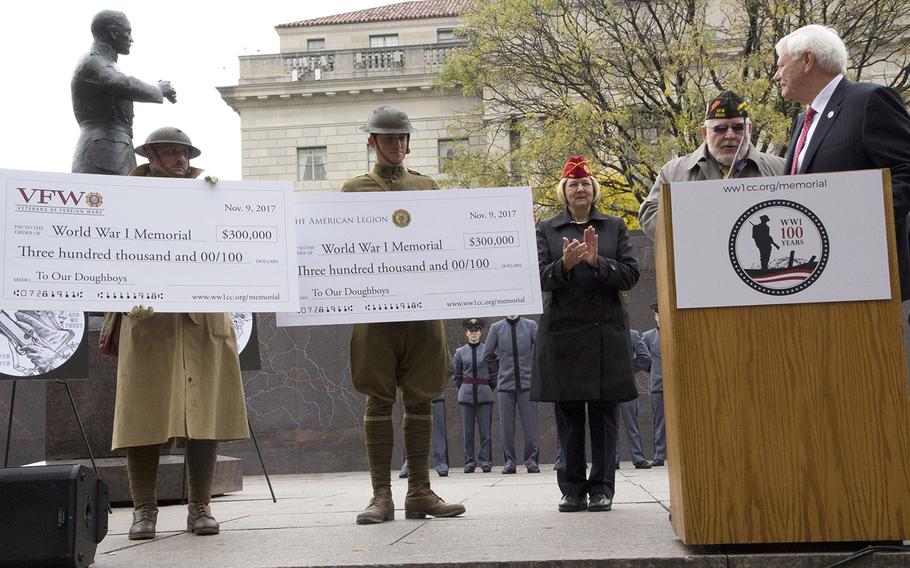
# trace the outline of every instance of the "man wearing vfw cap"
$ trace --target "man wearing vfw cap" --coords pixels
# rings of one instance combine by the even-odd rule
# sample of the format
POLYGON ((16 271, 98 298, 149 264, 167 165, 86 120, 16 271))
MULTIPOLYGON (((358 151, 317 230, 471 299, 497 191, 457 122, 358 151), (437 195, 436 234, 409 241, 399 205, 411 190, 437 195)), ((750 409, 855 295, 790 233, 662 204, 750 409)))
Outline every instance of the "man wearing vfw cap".
MULTIPOLYGON (((171 440, 185 440, 189 495, 187 531, 199 535, 217 534, 220 529, 209 508, 217 455, 217 441, 249 438, 249 432, 234 329, 228 313, 155 313, 152 308, 139 305, 122 318, 120 331, 117 382, 112 449, 126 449, 130 490, 134 505, 133 522, 127 538, 134 540, 155 538, 157 516, 156 486, 160 447, 171 440)), ((190 161, 202 153, 191 142, 187 134, 178 128, 166 127, 153 131, 135 153, 150 160, 129 173, 133 176, 179 178, 196 178, 203 170, 190 166, 190 161)), ((214 185, 218 178, 206 177, 214 185)))
MULTIPOLYGON (((373 496, 367 508, 356 517, 357 524, 372 524, 395 519, 391 488, 391 464, 394 442, 392 411, 399 389, 405 409, 403 423, 405 454, 409 464, 408 489, 404 506, 406 518, 449 517, 465 513, 464 505, 446 503, 431 490, 428 471, 431 439, 431 401, 445 389, 447 380, 448 352, 442 320, 358 324, 353 327, 350 348, 352 380, 356 389, 367 396, 364 424, 365 441, 373 491, 373 496)), ((371 173, 353 178, 342 186, 342 192, 431 190, 440 188, 433 179, 405 168, 402 163, 409 150, 410 135, 414 131, 406 114, 390 105, 374 109, 363 131, 369 133, 368 144, 375 150, 377 162, 371 173)))
POLYGON ((671 160, 662 166, 647 199, 640 205, 639 222, 644 232, 653 239, 656 233, 657 213, 661 190, 664 183, 733 178, 783 175, 785 162, 780 157, 758 151, 751 143, 752 126, 747 111, 747 103, 736 93, 726 89, 708 103, 704 124, 699 129, 703 142, 693 153, 671 160))
POLYGON ((484 347, 481 337, 485 323, 483 319, 472 318, 462 321, 468 343, 458 348, 452 357, 451 368, 451 377, 458 390, 459 413, 462 419, 464 447, 464 473, 474 473, 478 460, 484 474, 492 470, 492 439, 491 435, 493 400, 492 389, 496 387, 495 377, 491 377, 488 366, 483 357, 484 347), (480 437, 480 450, 475 454, 475 423, 480 437))

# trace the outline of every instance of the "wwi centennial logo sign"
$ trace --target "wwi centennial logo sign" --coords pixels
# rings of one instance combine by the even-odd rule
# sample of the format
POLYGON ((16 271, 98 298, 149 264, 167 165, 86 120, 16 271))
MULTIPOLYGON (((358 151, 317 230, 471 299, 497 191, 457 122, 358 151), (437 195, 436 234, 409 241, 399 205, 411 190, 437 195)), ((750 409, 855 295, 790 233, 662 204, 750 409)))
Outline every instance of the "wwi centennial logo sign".
POLYGON ((729 237, 729 257, 735 271, 741 280, 753 289, 768 295, 788 295, 797 293, 809 287, 820 277, 826 266, 829 255, 829 238, 824 226, 816 214, 802 204, 787 200, 777 199, 757 203, 744 212, 735 223, 729 237))
POLYGON ((677 309, 774 305, 892 299, 899 291, 892 286, 886 218, 890 213, 883 171, 866 171, 728 180, 709 180, 673 183, 667 196, 672 200, 671 214, 677 309), (705 222, 705 212, 710 212, 711 221, 705 222))

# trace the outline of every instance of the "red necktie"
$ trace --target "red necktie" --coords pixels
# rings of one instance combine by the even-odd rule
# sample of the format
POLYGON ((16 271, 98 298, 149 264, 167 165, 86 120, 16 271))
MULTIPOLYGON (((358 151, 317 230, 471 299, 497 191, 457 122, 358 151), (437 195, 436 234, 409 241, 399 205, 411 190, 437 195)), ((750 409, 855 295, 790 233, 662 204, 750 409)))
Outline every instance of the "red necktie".
POLYGON ((813 107, 809 106, 806 111, 802 128, 797 144, 792 163, 790 174, 793 175, 797 173, 798 169, 799 157, 804 147, 809 130, 813 122, 814 117, 817 113, 813 107))

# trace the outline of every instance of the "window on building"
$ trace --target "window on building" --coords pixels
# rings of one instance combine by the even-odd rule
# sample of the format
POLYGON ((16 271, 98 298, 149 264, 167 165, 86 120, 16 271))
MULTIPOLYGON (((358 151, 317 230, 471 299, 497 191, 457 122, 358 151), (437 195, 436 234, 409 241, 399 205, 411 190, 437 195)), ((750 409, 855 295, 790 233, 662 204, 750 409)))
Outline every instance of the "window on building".
POLYGON ((645 113, 638 113, 633 117, 632 124, 632 128, 636 136, 647 142, 651 142, 657 139, 660 134, 660 123, 655 119, 653 115, 645 113))
POLYGON ((367 148, 367 169, 371 172, 376 163, 376 158, 375 151, 373 147, 368 145, 367 148))
POLYGON ((298 148, 298 177, 299 181, 318 181, 326 179, 327 148, 323 147, 316 147, 298 148))
POLYGON ((509 148, 510 152, 517 150, 521 147, 521 134, 519 128, 519 119, 516 115, 509 118, 509 148))
POLYGON ((438 139, 439 173, 445 173, 450 170, 451 161, 455 156, 456 152, 460 149, 467 147, 468 143, 468 138, 460 138, 456 139, 438 139))
POLYGON ((448 42, 457 41, 459 38, 455 34, 454 29, 450 28, 445 28, 441 29, 437 29, 437 42, 441 43, 448 42))
POLYGON ((370 35, 370 48, 394 47, 399 45, 398 40, 398 34, 386 34, 382 35, 370 35))
POLYGON ((649 146, 657 141, 661 135, 667 131, 659 117, 646 109, 638 108, 632 110, 627 128, 635 141, 626 147, 625 157, 632 163, 638 163, 649 158, 642 154, 649 146))
POLYGON ((325 38, 320 38, 316 39, 307 39, 307 51, 320 51, 325 49, 325 38))

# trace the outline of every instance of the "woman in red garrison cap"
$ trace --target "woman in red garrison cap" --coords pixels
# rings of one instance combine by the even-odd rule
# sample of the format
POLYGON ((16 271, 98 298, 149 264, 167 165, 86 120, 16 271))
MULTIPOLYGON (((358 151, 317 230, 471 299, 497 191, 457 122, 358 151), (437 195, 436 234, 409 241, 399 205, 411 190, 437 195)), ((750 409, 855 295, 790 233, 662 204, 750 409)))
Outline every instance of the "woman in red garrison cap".
POLYGON ((567 162, 557 189, 558 198, 565 207, 563 212, 538 224, 537 239, 541 284, 544 294, 544 310, 538 334, 531 390, 531 400, 555 402, 559 440, 563 458, 557 470, 557 478, 562 495, 559 511, 607 511, 611 509, 615 486, 614 462, 617 442, 617 403, 637 398, 627 313, 620 297, 620 290, 630 290, 640 278, 623 219, 601 213, 594 205, 600 196, 599 185, 583 156, 572 156, 567 162), (586 410, 591 439, 592 468, 586 478, 585 442, 586 410))

